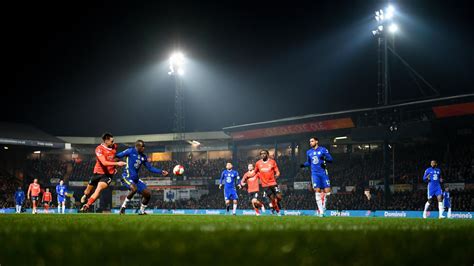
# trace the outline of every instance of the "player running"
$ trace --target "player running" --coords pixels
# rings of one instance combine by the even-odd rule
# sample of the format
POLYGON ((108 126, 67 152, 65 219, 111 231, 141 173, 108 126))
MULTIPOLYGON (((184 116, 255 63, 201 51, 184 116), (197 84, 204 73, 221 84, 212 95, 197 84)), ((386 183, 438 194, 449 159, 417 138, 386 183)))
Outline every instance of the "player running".
POLYGON ((21 187, 18 187, 18 190, 16 191, 14 196, 16 204, 16 213, 21 213, 21 209, 25 199, 25 194, 21 187))
POLYGON ((251 202, 250 202, 255 211, 256 215, 256 216, 260 216, 260 213, 259 208, 261 208, 263 214, 265 212, 265 208, 262 202, 259 201, 259 175, 256 174, 254 170, 254 165, 252 164, 248 164, 248 172, 245 173, 243 177, 239 186, 240 188, 243 187, 247 186, 247 190, 251 202))
POLYGON ((38 183, 38 179, 35 178, 33 182, 33 183, 30 184, 28 189, 27 196, 27 197, 29 201, 31 197, 32 203, 32 207, 33 205, 32 212, 33 214, 37 214, 37 203, 39 199, 39 195, 41 191, 41 188, 39 184, 38 183))
POLYGON ((319 217, 323 217, 326 209, 326 203, 329 196, 331 192, 330 181, 328 175, 326 163, 332 163, 333 159, 329 152, 325 147, 319 146, 319 139, 315 137, 311 137, 309 143, 311 148, 306 152, 307 160, 304 164, 301 165, 302 168, 307 167, 311 167, 311 179, 313 188, 315 192, 315 197, 318 208, 319 217), (323 193, 321 193, 321 189, 323 189, 323 193))
POLYGON ((52 195, 48 188, 45 189, 47 190, 43 193, 42 200, 44 206, 45 212, 46 213, 50 212, 49 211, 49 208, 51 204, 52 199, 52 195))
POLYGON ((227 214, 229 214, 230 206, 230 202, 232 199, 233 203, 233 209, 232 214, 236 216, 236 213, 238 198, 236 189, 235 184, 239 182, 240 177, 237 171, 233 170, 233 166, 231 162, 227 162, 226 166, 226 170, 224 170, 221 174, 221 175, 219 187, 220 190, 224 184, 224 195, 226 207, 227 214))
POLYGON ((441 176, 441 172, 437 165, 438 165, 436 160, 430 161, 431 167, 427 168, 424 173, 423 180, 428 182, 427 191, 427 195, 428 199, 425 205, 423 213, 423 218, 427 218, 427 211, 430 205, 430 202, 433 196, 436 196, 438 201, 439 219, 446 218, 442 214, 444 209, 443 204, 441 184, 442 180, 441 176))
POLYGON ((62 180, 61 179, 59 183, 56 187, 57 198, 58 204, 58 213, 65 213, 65 205, 67 192, 67 188, 65 184, 64 186, 64 181, 62 180))
POLYGON ((168 172, 164 170, 158 169, 152 166, 148 160, 147 156, 144 153, 145 147, 145 143, 141 140, 137 140, 134 148, 129 148, 121 152, 116 154, 116 157, 121 158, 126 157, 126 161, 127 165, 122 177, 122 182, 130 191, 123 203, 120 209, 120 214, 125 214, 125 211, 127 204, 133 197, 137 192, 142 195, 141 207, 140 208, 139 215, 143 215, 146 214, 145 209, 151 197, 151 192, 147 189, 147 185, 139 179, 138 174, 141 167, 143 164, 151 172, 157 174, 163 174, 163 176, 168 175, 168 172))
POLYGON ((447 214, 447 218, 450 219, 451 217, 451 199, 449 189, 450 188, 446 187, 444 192, 443 193, 443 198, 444 210, 448 209, 447 214))
POLYGON ((94 188, 96 188, 94 192, 87 201, 87 203, 83 205, 80 211, 85 213, 93 203, 100 197, 101 191, 107 188, 111 182, 113 176, 116 172, 116 166, 124 166, 127 164, 122 161, 115 162, 115 157, 117 149, 117 144, 114 144, 114 139, 113 135, 109 133, 105 133, 102 137, 103 142, 95 148, 96 158, 96 163, 93 171, 93 175, 88 184, 81 199, 81 203, 84 203, 94 188))
POLYGON ((269 204, 272 209, 276 211, 277 215, 281 216, 280 215, 282 195, 275 179, 280 176, 280 172, 277 165, 276 161, 270 158, 269 157, 269 152, 266 150, 262 150, 260 153, 261 160, 257 161, 255 165, 255 174, 259 174, 259 180, 260 178, 262 188, 266 194, 269 198, 271 203, 269 204))

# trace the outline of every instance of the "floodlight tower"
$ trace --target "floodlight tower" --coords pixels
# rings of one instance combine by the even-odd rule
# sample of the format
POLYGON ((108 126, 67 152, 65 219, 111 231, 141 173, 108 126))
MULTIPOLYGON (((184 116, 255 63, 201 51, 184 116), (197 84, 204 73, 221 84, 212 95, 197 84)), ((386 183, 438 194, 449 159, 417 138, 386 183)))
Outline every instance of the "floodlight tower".
POLYGON ((388 105, 390 102, 390 93, 388 65, 388 47, 387 42, 389 37, 393 37, 398 30, 398 26, 393 21, 395 10, 393 6, 389 5, 385 10, 381 9, 375 12, 375 18, 378 24, 377 28, 372 31, 372 34, 377 37, 378 43, 378 82, 377 103, 380 105, 388 105))
MULTIPOLYGON (((169 70, 168 74, 174 78, 175 86, 175 101, 174 126, 173 130, 175 134, 174 139, 179 142, 184 141, 185 137, 185 125, 184 102, 184 97, 182 89, 182 77, 185 73, 184 67, 185 63, 185 58, 182 52, 174 52, 169 59, 169 70)), ((182 147, 179 144, 178 147, 182 147)))

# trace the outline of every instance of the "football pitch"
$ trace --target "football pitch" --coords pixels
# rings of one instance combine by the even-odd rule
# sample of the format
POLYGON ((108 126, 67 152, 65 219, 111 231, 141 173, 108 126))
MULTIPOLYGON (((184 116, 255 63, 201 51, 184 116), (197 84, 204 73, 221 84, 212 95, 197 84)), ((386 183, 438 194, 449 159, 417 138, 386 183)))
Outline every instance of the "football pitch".
POLYGON ((0 215, 0 265, 206 265, 409 265, 474 265, 474 222, 470 220, 452 220, 392 218, 302 217, 298 216, 263 216, 259 217, 249 216, 150 215, 146 216, 102 214, 73 214, 69 215, 39 214, 0 215))

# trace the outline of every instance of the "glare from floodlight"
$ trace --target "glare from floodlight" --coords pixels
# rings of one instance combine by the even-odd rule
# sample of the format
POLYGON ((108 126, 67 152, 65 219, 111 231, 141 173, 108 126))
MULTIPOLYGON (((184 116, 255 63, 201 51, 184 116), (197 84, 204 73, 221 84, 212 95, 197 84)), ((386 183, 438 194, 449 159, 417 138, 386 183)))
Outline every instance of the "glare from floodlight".
POLYGON ((389 5, 386 10, 387 13, 392 13, 392 15, 395 11, 395 8, 391 5, 389 5))
POLYGON ((169 63, 169 70, 168 74, 170 75, 174 75, 176 73, 181 76, 184 75, 184 70, 185 58, 182 52, 175 52, 170 56, 169 63))
POLYGON ((373 30, 372 33, 374 36, 377 35, 378 31, 377 30, 373 30))
POLYGON ((184 64, 184 55, 180 52, 176 52, 172 54, 170 58, 170 65, 180 66, 184 64))
POLYGON ((392 23, 389 27, 389 31, 392 33, 394 33, 398 31, 398 26, 396 24, 392 23))
POLYGON ((381 24, 379 27, 378 25, 378 30, 381 31, 383 31, 383 27, 384 28, 381 24))

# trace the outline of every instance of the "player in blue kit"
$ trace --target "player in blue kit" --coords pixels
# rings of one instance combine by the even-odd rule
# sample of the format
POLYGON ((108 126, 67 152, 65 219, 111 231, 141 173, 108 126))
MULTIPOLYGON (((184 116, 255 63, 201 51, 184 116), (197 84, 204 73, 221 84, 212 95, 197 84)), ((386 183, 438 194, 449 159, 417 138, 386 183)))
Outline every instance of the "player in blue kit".
POLYGON ((59 183, 56 187, 57 198, 58 204, 58 213, 65 213, 65 207, 67 192, 67 188, 65 184, 64 186, 64 181, 62 180, 61 179, 59 183))
POLYGON ((168 175, 167 171, 156 168, 151 165, 147 157, 144 153, 145 148, 145 144, 143 140, 136 140, 135 147, 126 149, 126 150, 116 154, 116 157, 121 158, 126 157, 126 167, 123 173, 122 178, 122 182, 130 191, 123 203, 120 209, 120 214, 125 214, 125 211, 127 204, 133 197, 137 192, 142 195, 141 208, 140 206, 139 215, 143 215, 146 214, 145 210, 149 201, 151 197, 151 192, 147 189, 147 185, 142 181, 139 178, 138 174, 141 167, 143 165, 151 172, 157 174, 161 174, 164 176, 168 175))
POLYGON ((229 161, 226 165, 226 169, 222 172, 220 180, 219 189, 221 189, 224 185, 224 195, 227 213, 229 213, 230 207, 230 201, 233 200, 233 210, 231 214, 236 215, 237 204, 238 202, 238 198, 235 183, 239 184, 239 188, 240 186, 239 175, 237 171, 233 170, 233 165, 229 161))
POLYGON ((447 218, 450 219, 451 217, 451 199, 449 189, 450 188, 446 187, 444 192, 443 193, 443 203, 445 211, 447 208, 447 218))
POLYGON ((309 143, 311 148, 306 152, 307 161, 303 164, 301 164, 301 168, 310 167, 311 171, 311 179, 313 188, 315 192, 315 197, 318 208, 319 216, 323 216, 326 209, 326 203, 329 196, 331 192, 330 181, 328 176, 327 167, 326 163, 332 163, 333 159, 329 152, 325 147, 319 146, 319 139, 315 137, 311 137, 309 143))
POLYGON ((437 166, 437 161, 435 160, 430 161, 431 167, 427 168, 423 176, 423 181, 428 181, 427 192, 427 197, 428 199, 425 205, 423 213, 423 218, 427 218, 427 211, 430 205, 431 200, 435 195, 438 201, 439 218, 446 218, 442 214, 444 209, 443 204, 442 195, 441 182, 443 181, 441 177, 441 170, 437 166))
POLYGON ((25 199, 25 194, 21 187, 18 187, 18 190, 16 191, 14 196, 16 204, 16 213, 21 213, 21 209, 25 199))

